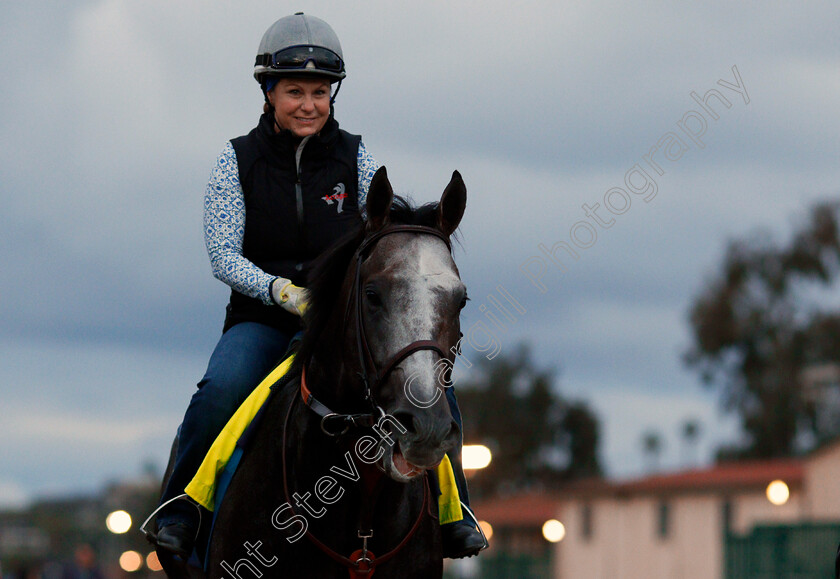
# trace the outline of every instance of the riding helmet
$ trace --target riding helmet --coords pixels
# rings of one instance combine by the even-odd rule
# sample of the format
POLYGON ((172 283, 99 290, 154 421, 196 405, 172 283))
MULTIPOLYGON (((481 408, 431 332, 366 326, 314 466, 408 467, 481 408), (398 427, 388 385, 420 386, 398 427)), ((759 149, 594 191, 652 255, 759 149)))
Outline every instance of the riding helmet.
POLYGON ((254 69, 254 77, 263 87, 266 76, 317 76, 330 78, 330 82, 340 81, 346 76, 342 49, 338 38, 331 26, 319 18, 299 12, 279 19, 267 29, 263 36, 259 46, 254 69))

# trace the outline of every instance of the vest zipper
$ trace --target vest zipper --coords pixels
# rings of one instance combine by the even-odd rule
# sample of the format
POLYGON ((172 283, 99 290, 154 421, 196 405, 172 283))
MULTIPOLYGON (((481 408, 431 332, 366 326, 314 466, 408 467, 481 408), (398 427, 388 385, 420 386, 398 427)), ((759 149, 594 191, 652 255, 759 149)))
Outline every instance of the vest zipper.
MULTIPOLYGON (((296 200, 297 216, 299 228, 299 245, 304 251, 304 253, 308 253, 308 248, 306 245, 306 238, 304 228, 304 211, 302 185, 300 179, 300 164, 303 148, 312 135, 302 138, 302 140, 295 151, 296 171, 296 177, 295 188, 296 200)), ((296 264, 296 270, 300 271, 302 268, 302 261, 296 264)))

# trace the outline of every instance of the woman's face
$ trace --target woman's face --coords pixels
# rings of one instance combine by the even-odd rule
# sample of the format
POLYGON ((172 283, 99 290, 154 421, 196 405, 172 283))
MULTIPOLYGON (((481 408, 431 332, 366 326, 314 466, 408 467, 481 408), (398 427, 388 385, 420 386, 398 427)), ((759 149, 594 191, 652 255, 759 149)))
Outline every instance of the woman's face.
POLYGON ((274 108, 276 121, 279 126, 290 131, 297 137, 304 137, 316 134, 323 128, 329 116, 330 108, 330 82, 324 79, 314 78, 281 78, 268 94, 269 101, 274 108))

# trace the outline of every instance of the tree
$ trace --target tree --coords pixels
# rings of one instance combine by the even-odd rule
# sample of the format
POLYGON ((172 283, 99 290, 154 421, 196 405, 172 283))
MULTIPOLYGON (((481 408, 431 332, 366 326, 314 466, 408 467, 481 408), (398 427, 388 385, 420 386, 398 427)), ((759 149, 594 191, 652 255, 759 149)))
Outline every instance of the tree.
POLYGON ((552 371, 536 368, 527 347, 519 346, 509 355, 499 355, 491 361, 482 360, 470 375, 456 383, 457 396, 464 415, 464 443, 481 443, 491 448, 494 456, 489 467, 470 479, 471 492, 479 495, 526 488, 536 485, 549 485, 571 479, 601 475, 601 467, 598 459, 599 425, 597 419, 584 402, 565 400, 556 392, 552 371))
POLYGON ((654 472, 658 471, 660 465, 659 461, 664 446, 662 437, 660 433, 654 430, 647 430, 642 436, 642 449, 648 463, 647 468, 648 472, 654 472))
POLYGON ((680 433, 683 446, 683 463, 687 466, 695 464, 697 458, 696 453, 698 440, 700 433, 700 425, 697 419, 691 418, 687 418, 682 423, 680 429, 680 433))
POLYGON ((813 207, 808 221, 797 230, 788 244, 780 247, 765 236, 730 242, 718 275, 705 286, 691 307, 690 314, 693 344, 685 356, 685 362, 699 373, 705 383, 720 389, 723 408, 740 414, 746 437, 742 443, 718 454, 729 457, 777 457, 795 454, 802 439, 817 442, 837 434, 836 426, 827 428, 817 420, 819 397, 808 396, 805 371, 816 366, 840 362, 840 313, 824 308, 824 300, 811 298, 822 287, 831 286, 836 278, 840 261, 840 238, 838 234, 838 204, 823 203, 813 207))

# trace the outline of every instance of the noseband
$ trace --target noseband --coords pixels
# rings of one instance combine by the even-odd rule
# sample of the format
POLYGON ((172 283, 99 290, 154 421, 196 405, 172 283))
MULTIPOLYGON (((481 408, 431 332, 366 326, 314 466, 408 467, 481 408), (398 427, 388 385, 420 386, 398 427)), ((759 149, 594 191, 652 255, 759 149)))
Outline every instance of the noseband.
POLYGON ((436 340, 419 340, 408 344, 391 357, 379 370, 372 357, 364 328, 362 279, 361 272, 362 263, 377 242, 384 237, 396 233, 410 233, 432 235, 442 239, 451 253, 451 242, 445 234, 435 228, 416 225, 393 225, 382 229, 366 237, 358 247, 353 258, 357 262, 351 297, 348 303, 345 319, 349 318, 350 308, 355 306, 356 318, 356 339, 360 370, 358 374, 364 388, 364 399, 374 411, 370 414, 342 414, 334 412, 312 396, 305 382, 305 375, 301 382, 301 392, 304 402, 314 411, 322 417, 321 426, 322 431, 331 436, 343 435, 351 426, 370 426, 384 415, 384 411, 376 402, 372 393, 386 380, 395 367, 407 357, 420 350, 430 350, 436 352, 444 359, 446 353, 436 340), (339 422, 338 429, 329 425, 334 422, 339 422))

